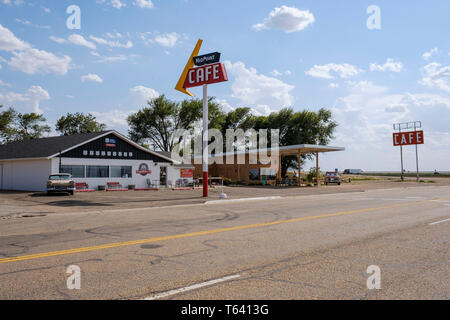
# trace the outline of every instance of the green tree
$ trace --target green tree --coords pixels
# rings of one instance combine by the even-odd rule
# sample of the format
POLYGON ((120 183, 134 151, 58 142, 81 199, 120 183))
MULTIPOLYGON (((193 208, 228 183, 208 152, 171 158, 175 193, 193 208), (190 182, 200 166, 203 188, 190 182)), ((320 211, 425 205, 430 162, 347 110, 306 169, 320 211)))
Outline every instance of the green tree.
MULTIPOLYGON (((255 122, 255 129, 280 129, 280 146, 296 145, 301 144, 310 144, 325 145, 329 143, 338 124, 332 118, 332 112, 323 108, 316 112, 307 110, 296 112, 289 108, 285 108, 277 113, 273 113, 267 117, 256 117, 255 122)), ((283 157, 281 165, 282 169, 282 176, 285 176, 288 168, 298 168, 298 161, 295 156, 283 157)), ((302 155, 303 160, 311 158, 311 155, 302 155)))
MULTIPOLYGON (((138 143, 143 144, 148 142, 155 150, 170 152, 173 150, 174 146, 177 141, 173 141, 173 134, 177 129, 193 130, 198 126, 198 122, 202 117, 202 109, 203 107, 202 100, 196 99, 191 99, 185 100, 180 103, 175 102, 168 99, 162 95, 147 102, 148 106, 129 116, 127 120, 130 127, 129 134, 132 140, 138 143)), ((214 98, 209 98, 209 118, 210 122, 209 127, 221 130, 225 119, 225 115, 221 109, 219 104, 214 101, 214 98)))
POLYGON ((46 120, 42 115, 34 113, 28 113, 26 114, 18 114, 17 119, 17 124, 16 129, 15 136, 14 140, 18 140, 35 139, 41 138, 45 133, 51 133, 51 127, 45 124, 46 120))
POLYGON ((72 114, 69 113, 65 116, 60 117, 56 124, 56 130, 62 134, 66 135, 81 134, 95 132, 100 132, 106 130, 106 125, 102 123, 97 122, 95 117, 91 114, 86 115, 76 112, 78 113, 72 114))
MULTIPOLYGON (((14 109, 10 108, 5 111, 0 112, 0 144, 8 143, 14 139, 14 136, 16 132, 15 127, 14 127, 17 115, 17 113, 14 109)), ((0 109, 3 108, 2 104, 1 106, 0 104, 0 109)))

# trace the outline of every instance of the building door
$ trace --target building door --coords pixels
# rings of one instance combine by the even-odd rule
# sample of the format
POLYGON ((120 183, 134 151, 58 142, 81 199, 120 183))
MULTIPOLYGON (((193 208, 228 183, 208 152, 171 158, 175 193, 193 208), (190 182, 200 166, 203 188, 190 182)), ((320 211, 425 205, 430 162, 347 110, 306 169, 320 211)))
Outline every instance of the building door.
POLYGON ((160 167, 160 185, 163 186, 167 186, 167 167, 160 167))

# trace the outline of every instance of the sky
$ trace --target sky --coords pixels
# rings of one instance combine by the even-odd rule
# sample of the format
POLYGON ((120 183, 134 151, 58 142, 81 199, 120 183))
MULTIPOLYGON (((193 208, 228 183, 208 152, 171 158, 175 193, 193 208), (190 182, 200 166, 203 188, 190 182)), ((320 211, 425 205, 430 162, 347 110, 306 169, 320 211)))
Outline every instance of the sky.
MULTIPOLYGON (((448 38, 450 27, 450 2, 446 0, 417 1, 359 0, 336 1, 328 0, 281 1, 267 0, 92 0, 88 1, 0 0, 0 104, 24 112, 41 112, 53 127, 58 118, 69 112, 91 113, 111 129, 127 134, 126 116, 144 107, 148 99, 164 94, 169 98, 180 101, 188 97, 173 89, 198 39, 205 40, 200 54, 219 51, 226 66, 229 78, 228 82, 210 86, 209 92, 227 111, 239 107, 250 107, 255 114, 266 114, 288 107, 298 110, 330 109, 339 125, 329 145, 345 147, 346 151, 321 156, 320 167, 325 170, 350 168, 371 171, 400 171, 400 150, 392 144, 393 123, 422 121, 426 144, 419 146, 419 166, 421 170, 450 170, 450 45, 448 38), (80 19, 72 19, 73 11, 67 9, 74 5, 80 8, 80 19)), ((415 146, 404 147, 405 170, 415 171, 415 146)), ((201 88, 193 88, 192 92, 198 97, 202 95, 201 88)))

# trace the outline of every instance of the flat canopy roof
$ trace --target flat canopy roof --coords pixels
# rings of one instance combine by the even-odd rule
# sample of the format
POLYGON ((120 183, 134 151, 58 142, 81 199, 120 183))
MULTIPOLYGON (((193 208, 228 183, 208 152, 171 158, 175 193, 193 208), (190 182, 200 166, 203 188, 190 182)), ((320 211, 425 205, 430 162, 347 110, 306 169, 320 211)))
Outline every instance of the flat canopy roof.
MULTIPOLYGON (((346 151, 344 147, 339 147, 319 145, 301 144, 303 145, 296 145, 279 147, 279 154, 282 156, 298 155, 299 153, 304 154, 317 153, 315 152, 321 153, 342 151, 346 151)), ((270 148, 266 149, 254 149, 243 151, 239 151, 233 153, 236 155, 253 153, 262 152, 266 152, 270 154, 271 150, 270 148)), ((219 154, 210 155, 210 157, 222 157, 226 156, 232 153, 221 153, 219 154)), ((199 155, 193 158, 203 158, 199 155)))
POLYGON ((299 153, 305 154, 310 153, 314 153, 318 152, 321 153, 330 152, 345 151, 345 147, 336 147, 330 146, 314 145, 303 144, 301 145, 297 145, 282 147, 280 147, 280 154, 283 156, 293 155, 297 155, 299 153))

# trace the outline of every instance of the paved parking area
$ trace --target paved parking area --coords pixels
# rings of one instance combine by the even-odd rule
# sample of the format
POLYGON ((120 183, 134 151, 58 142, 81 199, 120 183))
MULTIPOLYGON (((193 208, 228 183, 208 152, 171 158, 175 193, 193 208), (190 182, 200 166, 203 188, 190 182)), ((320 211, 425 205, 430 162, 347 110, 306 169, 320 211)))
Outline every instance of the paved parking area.
MULTIPOLYGON (((60 194, 49 196, 45 193, 13 192, 0 192, 0 219, 5 219, 13 217, 30 217, 46 215, 54 213, 61 213, 103 211, 155 207, 161 207, 202 203, 208 200, 218 200, 223 187, 218 187, 210 191, 210 198, 206 199, 202 198, 202 190, 188 190, 176 191, 170 190, 148 191, 104 192, 78 193, 73 196, 60 194)), ((412 180, 401 183, 390 180, 356 181, 339 186, 333 185, 318 188, 312 187, 292 188, 258 187, 245 186, 241 187, 224 187, 223 190, 227 195, 229 199, 262 197, 281 196, 295 196, 355 192, 361 192, 372 189, 399 188, 422 186, 450 185, 450 179, 434 179, 434 183, 422 183, 418 184, 412 180)))

